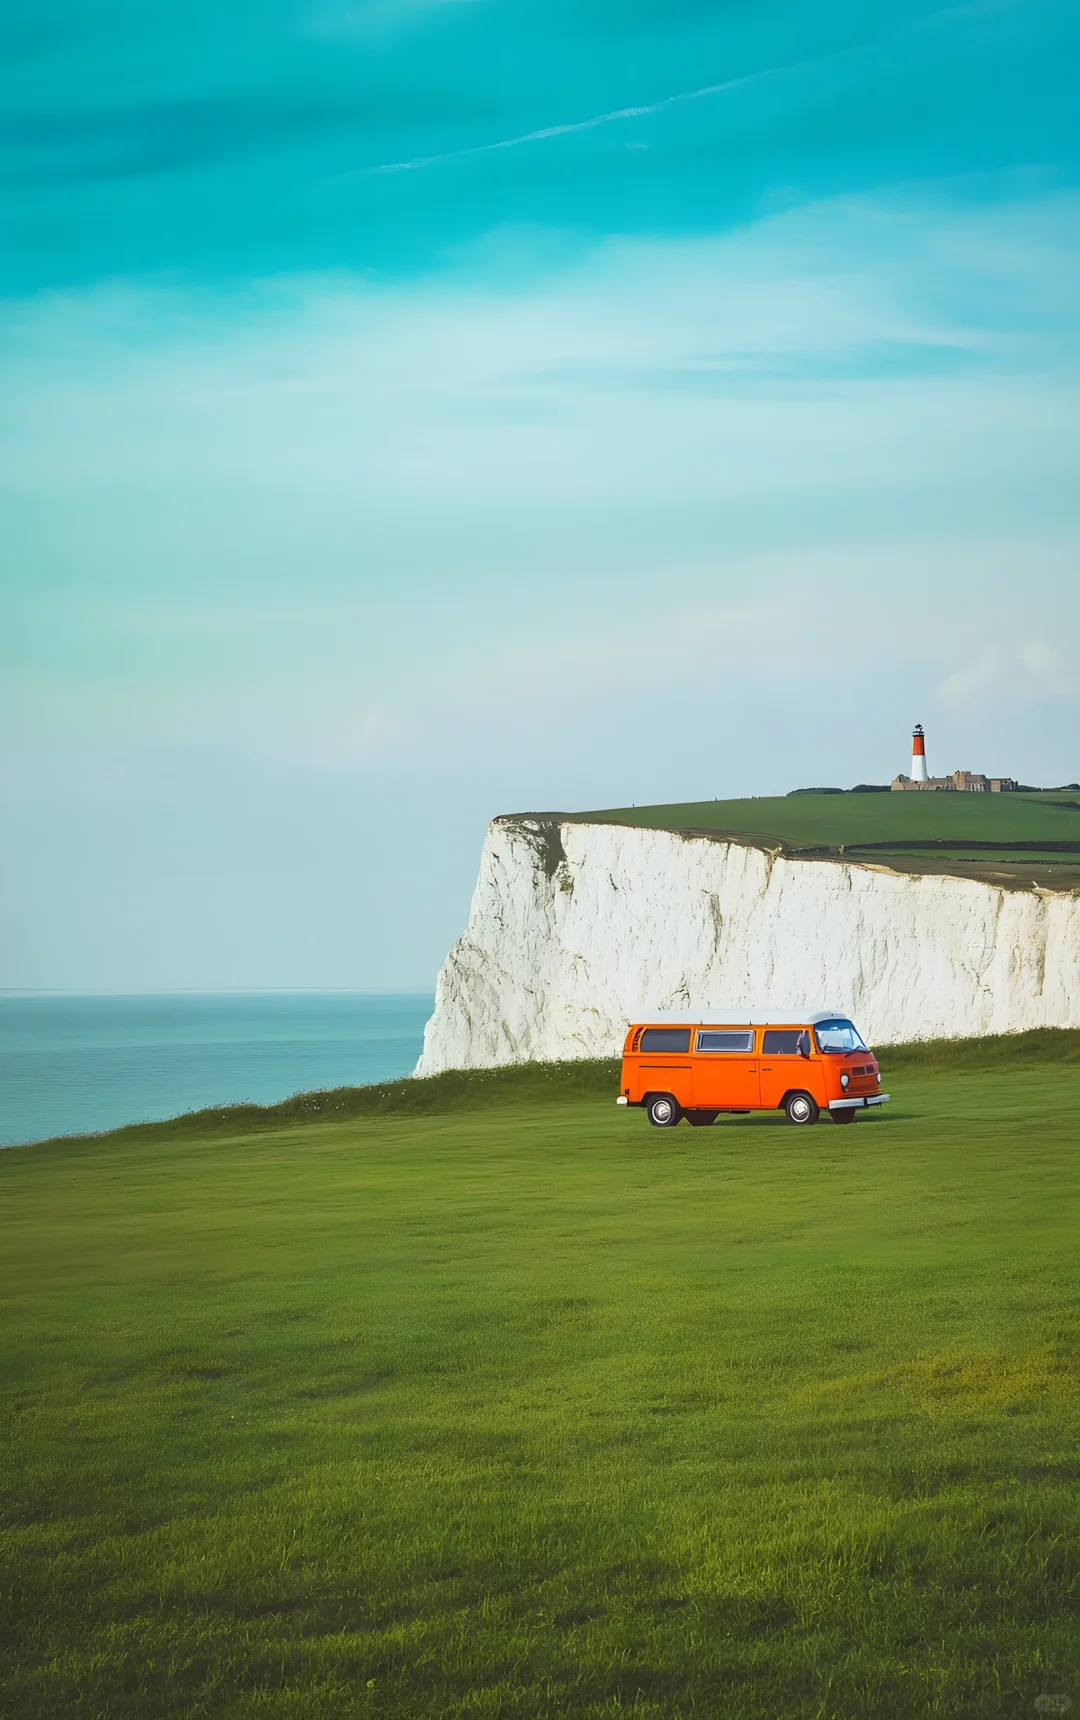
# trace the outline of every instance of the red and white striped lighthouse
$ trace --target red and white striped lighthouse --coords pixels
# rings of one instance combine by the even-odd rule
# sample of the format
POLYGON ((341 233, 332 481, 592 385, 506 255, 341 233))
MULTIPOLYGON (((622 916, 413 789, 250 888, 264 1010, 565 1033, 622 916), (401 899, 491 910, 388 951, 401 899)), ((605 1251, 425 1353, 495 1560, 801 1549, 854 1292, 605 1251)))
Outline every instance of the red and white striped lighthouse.
POLYGON ((928 780, 928 775, 925 752, 925 739, 922 724, 916 724, 913 732, 911 780, 918 782, 924 782, 928 780))

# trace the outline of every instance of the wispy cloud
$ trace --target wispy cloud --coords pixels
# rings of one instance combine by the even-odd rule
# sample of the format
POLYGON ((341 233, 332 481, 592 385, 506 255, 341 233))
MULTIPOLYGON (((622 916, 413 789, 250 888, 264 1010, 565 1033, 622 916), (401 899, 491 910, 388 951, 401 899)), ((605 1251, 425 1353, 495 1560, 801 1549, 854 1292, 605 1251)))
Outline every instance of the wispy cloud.
POLYGON ((537 128, 492 141, 365 166, 339 176, 344 180, 415 171, 441 164, 535 144, 631 120, 652 117, 677 108, 761 85, 773 80, 844 61, 852 61, 869 52, 878 51, 892 41, 925 31, 929 24, 967 15, 976 8, 946 7, 903 22, 833 51, 799 57, 745 74, 674 93, 646 103, 618 107, 582 119, 537 128))
MULTIPOLYGON (((940 683, 939 696, 944 710, 985 715, 992 711, 1011 710, 1048 700, 1073 702, 1080 698, 1080 679, 1063 654, 1042 640, 1032 639, 1020 646, 989 641, 969 655, 940 683)), ((1070 578, 1076 565, 1075 549, 1062 569, 1063 580, 1070 578)), ((1069 632, 1075 624, 1072 616, 1062 613, 1062 623, 1069 632)), ((1022 614, 1015 613, 1015 623, 1022 625, 1022 614)))
MULTIPOLYGON (((848 199, 774 217, 729 238, 668 243, 612 242, 533 285, 384 288, 346 277, 315 276, 232 298, 111 289, 9 310, 7 385, 0 410, 3 476, 38 489, 76 485, 270 484, 283 496, 334 491, 353 509, 386 503, 487 506, 580 504, 765 505, 776 518, 802 499, 852 498, 860 510, 913 484, 962 496, 973 481, 1017 498, 1029 518, 1043 505, 1022 502, 1049 481, 1073 482, 1075 445, 1066 432, 1075 411, 1078 333, 1062 324, 1037 336, 1015 327, 1024 307, 1009 234, 1068 235, 1077 217, 1069 199, 1048 199, 1041 210, 970 212, 848 199), (1003 327, 986 322, 997 268, 1009 269, 1003 327), (951 303, 939 303, 942 257, 950 258, 951 303)), ((267 495, 259 517, 277 510, 267 495)))
MULTIPOLYGON (((664 650, 682 669, 693 642, 708 636, 718 660, 728 647, 697 618, 751 600, 756 585, 796 594, 802 642, 819 592, 850 598, 844 648, 865 624, 876 661, 918 660, 955 710, 995 686, 999 659, 977 653, 1038 636, 1016 594, 1036 585, 1056 610, 1057 650, 1077 636, 1076 601, 1061 557, 1039 560, 1031 544, 1076 533, 1078 366, 1062 327, 1034 341, 1014 328, 1024 300, 1014 234, 1051 256, 1072 230, 1077 210, 1068 198, 990 212, 845 199, 771 218, 726 239, 609 243, 534 284, 389 288, 345 276, 310 276, 235 297, 112 288, 7 310, 7 387, 0 403, 0 490, 9 509, 10 567, 36 566, 18 606, 39 643, 8 629, 0 653, 65 661, 72 684, 97 680, 144 707, 176 681, 190 688, 195 713, 176 732, 251 734, 207 689, 227 677, 275 753, 294 730, 315 753, 321 721, 354 752, 388 745, 389 729, 341 716, 355 682, 380 710, 411 699, 451 651, 517 662, 540 613, 590 641, 610 636, 613 593, 658 631, 649 591, 680 592, 664 650), (890 619, 897 592, 912 593, 926 565, 921 594, 936 620, 911 634, 890 619), (1004 268, 1010 284, 1004 327, 987 326, 988 283, 1004 268), (950 257, 951 305, 940 305, 941 256, 950 257), (1010 546, 991 559, 980 546, 998 529, 1010 546), (761 558, 797 543, 783 564, 761 558)), ((1058 668, 1035 653, 1020 670, 1033 697, 1053 697, 1058 668)), ((630 680, 646 680, 643 646, 623 640, 615 656, 630 680)), ((59 704, 49 683, 41 705, 42 734, 59 704)))
POLYGON ((545 127, 495 141, 357 169, 342 178, 357 178, 417 170, 442 163, 520 147, 594 129, 622 121, 651 116, 671 108, 727 93, 789 73, 795 69, 797 62, 763 69, 758 72, 674 94, 650 103, 623 107, 579 120, 545 127))
POLYGON ((102 8, 55 0, 48 29, 0 62, 0 169, 13 211, 0 271, 8 291, 146 273, 241 279, 319 267, 368 269, 402 278, 429 269, 508 221, 572 233, 584 248, 598 235, 725 230, 773 199, 807 203, 842 186, 886 185, 911 176, 1006 170, 1075 158, 1072 19, 1066 0, 1006 0, 987 9, 902 0, 876 18, 840 0, 814 8, 767 0, 755 6, 546 6, 543 0, 461 7, 400 0, 345 6, 341 30, 307 3, 264 7, 256 36, 240 0, 193 0, 186 7, 102 8), (481 163, 516 156, 521 171, 485 171, 481 163), (436 164, 477 164, 446 183, 436 164))
POLYGON ((1020 658, 1034 685, 1041 691, 1045 690, 1059 697, 1074 700, 1080 698, 1080 676, 1077 672, 1074 661, 1066 661, 1060 652, 1053 649, 1041 641, 1031 641, 1020 651, 1020 658))

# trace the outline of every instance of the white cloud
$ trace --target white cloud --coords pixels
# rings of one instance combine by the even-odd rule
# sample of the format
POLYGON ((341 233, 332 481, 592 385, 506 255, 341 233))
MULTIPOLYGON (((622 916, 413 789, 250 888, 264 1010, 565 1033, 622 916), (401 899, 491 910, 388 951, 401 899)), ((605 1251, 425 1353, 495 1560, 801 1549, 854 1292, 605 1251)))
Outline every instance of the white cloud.
POLYGON ((264 484, 400 501, 617 501, 645 496, 713 501, 775 491, 782 507, 811 491, 932 482, 953 475, 1016 484, 1018 470, 1075 468, 1071 431, 1077 404, 1076 326, 1051 330, 1056 360, 1044 363, 1046 283, 1023 263, 1025 247, 1048 266, 1070 252, 1078 211, 1064 199, 990 218, 849 202, 776 216, 730 238, 669 243, 615 242, 529 290, 446 280, 400 291, 335 277, 280 283, 238 304, 108 289, 83 297, 55 297, 19 315, 10 332, 22 351, 8 367, 4 469, 20 484, 264 484), (988 294, 1000 313, 996 326, 985 315, 988 294), (964 319, 965 296, 979 313, 964 319))
POLYGON ((1080 675, 1077 671, 1075 655, 1067 662, 1059 652, 1041 642, 1033 641, 1022 648, 1019 654, 1020 660, 1032 683, 1040 690, 1046 689, 1058 697, 1073 700, 1080 698, 1080 675))
MULTIPOLYGON (((1071 661, 1042 641, 1030 640, 1023 645, 985 644, 941 681, 939 695, 945 707, 968 712, 1013 711, 1046 699, 1075 701, 1080 698, 1080 679, 1071 661)), ((1075 636, 1075 615, 1067 617, 1067 631, 1075 636)), ((1076 552, 1069 558, 1075 567, 1076 552)))
POLYGON ((115 761, 152 746, 215 748, 315 773, 408 768, 484 746, 511 759, 524 731, 513 703, 558 685, 561 732, 598 732, 609 706, 689 710, 687 686, 762 699, 793 713, 865 673, 937 688, 944 713, 1061 698, 1080 639, 1075 556, 1078 463, 1075 310, 1048 290, 1042 269, 1074 258, 1078 203, 1063 198, 968 214, 911 202, 848 201, 779 215, 723 239, 607 243, 584 261, 515 286, 467 275, 404 288, 334 277, 281 282, 234 300, 119 286, 10 309, 0 417, 0 478, 12 507, 9 540, 22 617, 6 636, 22 670, 7 692, 26 762, 83 747, 115 761), (493 707, 513 713, 489 735, 493 707))

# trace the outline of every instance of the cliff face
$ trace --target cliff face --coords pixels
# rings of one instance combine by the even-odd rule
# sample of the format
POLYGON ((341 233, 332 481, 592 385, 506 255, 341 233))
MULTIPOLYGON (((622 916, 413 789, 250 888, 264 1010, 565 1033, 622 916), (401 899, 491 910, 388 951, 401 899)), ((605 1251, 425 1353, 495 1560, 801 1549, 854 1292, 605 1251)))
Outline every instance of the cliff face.
POLYGON ((629 1019, 660 1010, 763 1007, 782 1009, 834 1007, 852 1016, 872 1045, 917 1038, 1001 1033, 1045 1025, 1080 1026, 1080 895, 994 888, 982 883, 942 876, 900 876, 869 865, 786 860, 744 845, 652 830, 517 818, 496 820, 487 837, 467 929, 444 964, 417 1074, 511 1062, 619 1054, 629 1019))

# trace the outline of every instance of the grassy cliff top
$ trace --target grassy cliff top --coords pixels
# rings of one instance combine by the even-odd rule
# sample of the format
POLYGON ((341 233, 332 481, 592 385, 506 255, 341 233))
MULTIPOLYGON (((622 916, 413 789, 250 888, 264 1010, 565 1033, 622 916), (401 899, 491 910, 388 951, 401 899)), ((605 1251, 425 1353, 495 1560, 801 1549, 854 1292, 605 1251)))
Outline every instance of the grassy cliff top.
POLYGON ((785 796, 607 809, 559 816, 570 822, 615 824, 737 841, 775 850, 793 858, 865 861, 905 872, 962 875, 1015 888, 1036 885, 1057 889, 1080 888, 1080 793, 1061 790, 1026 793, 980 794, 957 792, 919 793, 802 793, 785 796))

